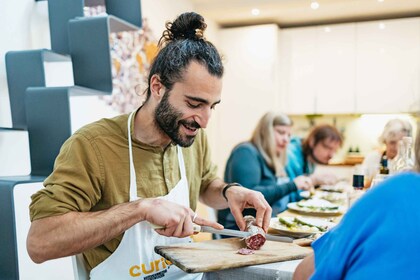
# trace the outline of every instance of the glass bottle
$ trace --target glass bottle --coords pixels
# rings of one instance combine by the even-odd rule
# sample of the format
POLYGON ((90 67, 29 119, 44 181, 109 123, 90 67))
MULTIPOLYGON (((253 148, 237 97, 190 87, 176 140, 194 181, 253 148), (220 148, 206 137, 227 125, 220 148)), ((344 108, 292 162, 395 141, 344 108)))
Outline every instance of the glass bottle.
POLYGON ((380 165, 379 174, 387 175, 389 174, 388 161, 387 156, 385 155, 383 155, 381 159, 380 165))
POLYGON ((363 195, 365 191, 363 190, 364 186, 364 175, 354 174, 353 177, 353 189, 348 195, 348 206, 349 208, 363 195))
POLYGON ((403 138, 400 143, 398 152, 397 157, 395 161, 394 168, 394 173, 398 173, 400 172, 412 170, 414 166, 414 161, 412 155, 412 137, 404 137, 403 138))

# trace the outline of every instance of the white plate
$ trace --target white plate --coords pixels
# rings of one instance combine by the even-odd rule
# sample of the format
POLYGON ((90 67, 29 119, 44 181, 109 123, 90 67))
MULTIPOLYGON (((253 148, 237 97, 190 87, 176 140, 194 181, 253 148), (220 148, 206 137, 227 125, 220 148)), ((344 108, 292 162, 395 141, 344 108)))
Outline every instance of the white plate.
POLYGON ((323 191, 334 192, 342 193, 346 190, 345 189, 343 186, 339 185, 322 185, 319 189, 323 191))
POLYGON ((305 199, 314 198, 319 199, 323 199, 332 202, 338 202, 342 201, 346 199, 346 195, 343 193, 334 192, 322 191, 316 191, 311 197, 311 193, 308 191, 302 191, 300 194, 301 197, 305 199))
POLYGON ((342 206, 338 206, 338 209, 328 210, 314 209, 303 207, 298 206, 296 201, 292 203, 290 203, 287 205, 289 209, 302 213, 310 214, 325 215, 339 215, 343 213, 344 212, 344 208, 342 206))
MULTIPOLYGON (((273 234, 278 234, 292 237, 301 238, 309 236, 313 234, 322 233, 319 229, 316 229, 299 225, 292 229, 281 223, 278 218, 272 218, 270 222, 269 232, 273 234)), ((329 229, 335 226, 337 224, 330 222, 326 221, 322 219, 299 217, 299 219, 305 222, 318 226, 326 227, 329 229)), ((292 221, 294 220, 294 217, 281 217, 284 219, 292 221)))
POLYGON ((309 191, 301 191, 299 194, 302 198, 309 199, 311 195, 311 192, 309 191))

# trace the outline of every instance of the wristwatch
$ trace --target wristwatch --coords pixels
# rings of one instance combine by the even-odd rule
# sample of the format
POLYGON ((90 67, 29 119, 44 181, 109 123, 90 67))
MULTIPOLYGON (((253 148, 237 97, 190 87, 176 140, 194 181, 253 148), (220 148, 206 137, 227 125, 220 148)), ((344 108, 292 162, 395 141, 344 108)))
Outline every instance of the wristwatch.
POLYGON ((237 183, 229 183, 223 187, 222 192, 222 196, 226 199, 224 200, 228 201, 226 194, 226 192, 230 187, 237 186, 242 186, 241 184, 237 183))

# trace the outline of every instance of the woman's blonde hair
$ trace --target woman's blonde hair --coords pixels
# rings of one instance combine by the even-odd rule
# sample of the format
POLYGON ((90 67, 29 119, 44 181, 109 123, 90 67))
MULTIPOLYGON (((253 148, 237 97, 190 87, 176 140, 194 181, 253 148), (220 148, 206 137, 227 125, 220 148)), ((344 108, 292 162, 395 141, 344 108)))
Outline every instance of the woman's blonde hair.
POLYGON ((251 142, 255 145, 263 157, 269 167, 272 168, 277 176, 286 176, 285 167, 287 156, 285 152, 277 156, 275 139, 274 132, 274 126, 280 125, 281 126, 291 126, 292 122, 287 115, 283 114, 275 114, 272 112, 268 112, 260 119, 255 129, 251 138, 251 142))
POLYGON ((400 119, 391 119, 391 120, 387 122, 384 128, 382 133, 379 138, 379 142, 383 144, 385 144, 390 140, 391 140, 401 136, 399 135, 410 136, 412 135, 412 127, 410 123, 406 120, 400 119))

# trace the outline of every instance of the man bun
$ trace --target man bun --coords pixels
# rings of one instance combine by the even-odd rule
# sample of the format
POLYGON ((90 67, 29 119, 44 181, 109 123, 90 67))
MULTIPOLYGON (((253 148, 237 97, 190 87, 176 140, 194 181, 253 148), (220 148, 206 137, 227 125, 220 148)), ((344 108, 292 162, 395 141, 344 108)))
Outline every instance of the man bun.
POLYGON ((166 22, 166 29, 163 33, 162 37, 159 41, 159 46, 163 46, 172 41, 181 40, 205 40, 204 36, 204 32, 207 27, 203 17, 196 13, 192 12, 188 12, 182 14, 176 18, 175 22, 166 22))

